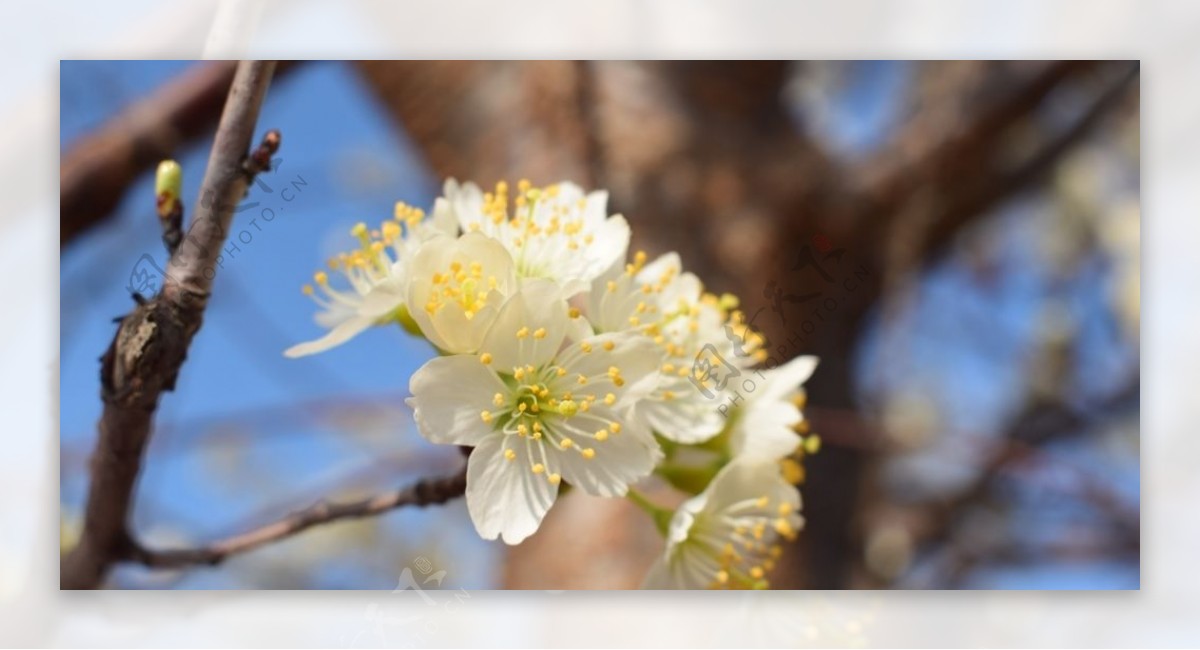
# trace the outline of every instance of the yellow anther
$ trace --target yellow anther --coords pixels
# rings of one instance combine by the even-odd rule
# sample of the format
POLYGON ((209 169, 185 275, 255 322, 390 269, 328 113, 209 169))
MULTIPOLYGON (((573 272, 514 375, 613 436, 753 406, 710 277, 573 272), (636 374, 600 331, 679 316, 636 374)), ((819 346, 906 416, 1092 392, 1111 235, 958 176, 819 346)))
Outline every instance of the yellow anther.
POLYGON ((569 317, 573 319, 580 317, 581 313, 579 309, 574 307, 571 307, 568 312, 569 317))
POLYGON ((597 441, 602 442, 608 439, 609 431, 602 429, 596 432, 594 437, 597 441))
POLYGON ((788 539, 792 539, 795 535, 795 531, 787 520, 781 518, 774 521, 774 529, 781 535, 788 539))
POLYGON ((525 376, 525 372, 524 368, 516 367, 513 373, 514 378, 519 381, 523 380, 525 376))
POLYGON ((522 402, 518 404, 518 410, 519 412, 524 413, 527 409, 527 404, 524 402, 522 402))
POLYGON ((588 341, 584 341, 580 343, 581 350, 585 353, 590 353, 592 350, 592 346, 588 341))
POLYGON ((781 473, 784 479, 789 483, 793 485, 798 485, 804 481, 805 475, 805 470, 803 466, 795 460, 790 458, 786 458, 781 461, 781 473))
POLYGON ((527 326, 523 326, 516 332, 516 336, 519 340, 527 337, 529 333, 529 329, 527 326))
POLYGON ((786 516, 792 513, 792 505, 786 502, 781 502, 777 508, 778 516, 786 516))
POLYGON ((547 333, 545 328, 541 327, 534 331, 533 335, 535 339, 544 339, 547 333))
POLYGON ((543 430, 543 426, 540 421, 535 421, 532 426, 533 426, 533 430, 536 432, 542 432, 543 430))
POLYGON ((582 456, 586 459, 593 459, 595 455, 595 450, 591 448, 585 448, 581 450, 582 456))
POLYGON ((383 222, 381 226, 382 235, 386 242, 390 243, 401 236, 401 227, 393 221, 383 222))
POLYGON ((759 497, 755 502, 755 506, 760 509, 766 508, 769 504, 769 500, 767 496, 764 495, 759 497))
POLYGON ((504 449, 504 455, 505 459, 509 461, 514 461, 516 458, 516 452, 512 449, 504 449))
POLYGON ((496 406, 501 406, 504 401, 504 396, 498 392, 493 395, 493 404, 496 406))
POLYGON ((518 424, 517 428, 517 432, 519 436, 524 436, 528 435, 529 431, 527 425, 523 424, 518 424))
POLYGON ((314 289, 310 284, 306 284, 302 286, 302 294, 310 296, 314 295, 314 289))
POLYGON ((485 365, 491 364, 493 360, 493 356, 489 353, 484 353, 479 356, 481 362, 485 365))
POLYGON ((481 411, 481 420, 486 423, 490 423, 492 420, 492 416, 490 412, 486 411, 481 411))
POLYGON ((675 399, 675 393, 670 390, 663 390, 662 396, 665 401, 669 401, 675 399))
POLYGON ((547 478, 548 482, 553 485, 557 485, 561 483, 561 478, 560 474, 556 473, 551 473, 547 478))
POLYGON ((609 430, 614 434, 619 434, 622 429, 622 425, 617 422, 612 422, 609 426, 609 430))
POLYGON ((603 344, 604 349, 607 351, 612 351, 615 347, 615 343, 611 340, 606 340, 603 344))
POLYGON ((570 399, 566 399, 559 404, 558 409, 561 414, 567 417, 573 417, 578 412, 579 408, 578 404, 574 401, 570 399))
POLYGON ((567 438, 563 438, 559 444, 560 448, 565 450, 571 448, 574 443, 571 439, 567 438))
POLYGON ((764 571, 762 567, 758 566, 755 566, 750 569, 749 573, 751 577, 757 579, 761 579, 764 575, 764 571))
POLYGON ((360 238, 364 238, 368 236, 368 229, 365 223, 359 221, 351 230, 351 235, 360 238))
POLYGON ((315 283, 319 285, 326 285, 328 282, 328 277, 326 273, 322 271, 319 271, 314 274, 313 278, 315 283))
POLYGON ((613 393, 609 393, 605 395, 603 402, 607 405, 611 406, 615 403, 616 399, 615 395, 613 393))
POLYGON ((606 290, 611 293, 616 291, 616 285, 615 281, 609 280, 606 284, 606 290))
POLYGON ((544 464, 538 463, 533 465, 531 469, 534 474, 539 474, 544 473, 545 469, 544 464))
POLYGON ((720 570, 716 573, 715 578, 716 582, 720 584, 724 584, 728 583, 729 579, 729 573, 724 570, 720 570))
POLYGON ((580 373, 577 377, 577 383, 580 385, 586 385, 588 381, 586 376, 580 373))
POLYGON ((815 434, 807 436, 804 440, 804 447, 805 453, 811 455, 817 453, 821 447, 821 438, 815 434))

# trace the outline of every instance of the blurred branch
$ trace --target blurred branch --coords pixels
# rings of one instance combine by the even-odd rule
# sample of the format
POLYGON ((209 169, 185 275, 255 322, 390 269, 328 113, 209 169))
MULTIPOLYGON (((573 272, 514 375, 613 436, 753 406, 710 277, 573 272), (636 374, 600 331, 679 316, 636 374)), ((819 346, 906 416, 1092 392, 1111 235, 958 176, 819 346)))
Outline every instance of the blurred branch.
MULTIPOLYGON (((151 435, 153 416, 162 393, 173 389, 191 342, 201 323, 236 203, 244 196, 260 160, 247 156, 259 111, 275 66, 273 62, 239 62, 220 121, 191 226, 185 240, 168 261, 169 271, 159 294, 148 300, 139 298, 137 307, 121 321, 110 347, 101 359, 101 396, 104 403, 80 543, 62 560, 60 580, 64 590, 99 587, 113 561, 127 553, 132 544, 128 527, 134 489, 146 445, 151 435)), ((270 149, 278 146, 278 134, 270 131, 261 146, 270 149)))
MULTIPOLYGON (((1005 469, 1012 464, 1036 458, 1042 445, 1082 431, 1135 405, 1140 397, 1140 379, 1136 378, 1125 387, 1109 396, 1100 403, 1084 408, 1075 407, 1061 401, 1038 400, 1031 404, 1013 420, 1002 440, 985 462, 976 479, 954 497, 936 504, 933 519, 922 541, 928 545, 944 544, 948 549, 948 583, 958 579, 974 563, 988 559, 979 553, 965 549, 955 540, 959 526, 973 509, 988 501, 993 486, 1005 469)), ((1121 546, 1136 546, 1140 537, 1140 523, 1136 512, 1132 514, 1120 509, 1109 493, 1101 491, 1097 486, 1085 482, 1085 498, 1108 516, 1115 526, 1121 546)))
POLYGON ((423 479, 405 488, 355 501, 342 503, 322 501, 265 526, 202 547, 190 549, 150 550, 135 544, 127 549, 124 559, 142 564, 151 568, 181 568, 193 565, 217 565, 229 556, 251 551, 265 545, 294 536, 310 528, 338 521, 376 516, 398 508, 440 505, 463 495, 466 487, 466 466, 451 476, 423 479))
POLYGON ((1074 121, 1064 129, 1031 147, 1030 155, 1013 155, 1013 148, 1002 144, 1022 140, 1015 129, 1033 126, 1038 107, 1066 82, 1096 70, 1091 62, 1067 61, 1053 63, 983 110, 929 151, 925 157, 894 168, 892 172, 865 189, 867 216, 861 220, 883 246, 884 283, 897 283, 920 268, 919 260, 928 260, 972 219, 1043 178, 1059 160, 1125 98, 1138 77, 1139 65, 1131 62, 1098 92, 1074 121))
MULTIPOLYGON (((80 138, 64 153, 60 170, 60 247, 64 247, 76 237, 112 213, 137 177, 164 159, 176 157, 184 144, 201 135, 217 122, 234 77, 237 61, 219 61, 199 64, 164 85, 145 98, 135 102, 97 130, 80 138)), ((281 74, 292 67, 287 61, 276 68, 281 74)))

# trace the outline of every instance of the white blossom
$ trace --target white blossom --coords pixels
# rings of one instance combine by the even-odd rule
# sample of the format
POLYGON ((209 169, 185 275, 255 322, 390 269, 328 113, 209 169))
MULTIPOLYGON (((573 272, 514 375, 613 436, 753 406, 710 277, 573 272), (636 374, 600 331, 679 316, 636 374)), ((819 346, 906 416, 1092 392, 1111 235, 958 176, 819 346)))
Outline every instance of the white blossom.
POLYGON ((516 195, 510 200, 508 184, 500 182, 493 192, 484 193, 472 183, 460 185, 452 179, 446 182, 444 192, 464 232, 479 232, 499 241, 511 253, 519 278, 545 278, 557 283, 568 297, 586 289, 590 282, 625 257, 630 237, 629 225, 622 215, 607 215, 607 191, 586 193, 576 184, 564 182, 543 188, 534 188, 526 181, 519 182, 516 195))
POLYGON ((800 498, 798 491, 781 477, 776 463, 737 459, 725 466, 703 492, 682 504, 670 520, 664 553, 651 569, 644 583, 646 589, 756 588, 767 586, 766 576, 782 552, 779 539, 793 540, 804 521, 799 514, 800 498))
POLYGON ((328 273, 320 270, 314 274, 314 285, 304 285, 303 290, 323 309, 315 317, 316 323, 331 330, 321 338, 291 347, 283 354, 294 358, 322 352, 345 342, 375 324, 388 321, 405 308, 409 267, 416 252, 428 239, 453 235, 457 227, 448 203, 441 199, 436 206, 433 214, 426 220, 422 211, 397 203, 395 218, 382 223, 378 230, 369 230, 365 223, 358 223, 350 233, 359 240, 360 248, 330 259, 328 263, 329 268, 344 277, 349 289, 337 289, 331 286, 328 273))
POLYGON ((536 531, 564 481, 590 494, 611 497, 624 495, 631 483, 649 474, 662 456, 652 436, 626 419, 629 404, 647 393, 661 357, 654 344, 644 337, 623 333, 600 334, 564 345, 572 318, 557 286, 547 281, 531 281, 506 301, 483 339, 479 353, 433 358, 412 376, 410 401, 420 433, 434 443, 474 446, 468 461, 466 500, 473 521, 481 537, 516 544, 536 531))

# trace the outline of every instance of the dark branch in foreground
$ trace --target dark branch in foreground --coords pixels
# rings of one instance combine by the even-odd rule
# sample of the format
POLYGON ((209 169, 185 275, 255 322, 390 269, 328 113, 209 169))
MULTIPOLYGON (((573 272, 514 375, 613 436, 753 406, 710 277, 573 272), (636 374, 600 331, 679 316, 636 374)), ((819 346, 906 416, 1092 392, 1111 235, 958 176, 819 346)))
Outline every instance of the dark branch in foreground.
POLYGON ((403 507, 423 507, 443 504, 464 494, 466 486, 466 467, 450 476, 422 479, 407 487, 352 502, 334 503, 323 501, 293 513, 275 522, 247 532, 194 549, 150 550, 135 544, 130 546, 124 559, 142 564, 151 568, 169 569, 200 565, 215 566, 230 556, 251 551, 261 546, 288 538, 313 527, 343 520, 365 518, 403 507))
MULTIPOLYGON (((244 196, 253 177, 245 166, 260 108, 275 67, 274 62, 240 62, 237 67, 216 135, 190 229, 170 258, 161 292, 149 300, 140 298, 134 310, 122 319, 112 342, 101 360, 101 397, 105 406, 98 425, 99 437, 92 461, 91 480, 79 544, 61 560, 60 586, 64 589, 86 589, 99 587, 113 562, 126 555, 133 544, 128 529, 135 484, 141 468, 143 454, 152 432, 153 416, 163 391, 172 391, 193 337, 199 330, 235 207, 244 196)), ((277 146, 278 134, 268 135, 277 146)))

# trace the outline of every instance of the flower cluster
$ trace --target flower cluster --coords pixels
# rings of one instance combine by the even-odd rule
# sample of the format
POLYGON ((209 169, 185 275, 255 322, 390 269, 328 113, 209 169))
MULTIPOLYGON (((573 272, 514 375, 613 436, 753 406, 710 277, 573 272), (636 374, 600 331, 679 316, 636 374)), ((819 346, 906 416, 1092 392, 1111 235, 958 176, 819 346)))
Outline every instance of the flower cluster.
POLYGON ((429 215, 404 203, 375 230, 359 223, 352 231, 359 247, 335 258, 303 288, 321 308, 316 321, 329 330, 322 338, 292 347, 284 353, 295 358, 340 345, 373 325, 396 325, 431 342, 439 354, 411 376, 409 401, 420 434, 433 443, 469 446, 466 502, 479 535, 515 545, 535 532, 565 484, 600 497, 629 496, 652 514, 667 538, 666 551, 646 582, 649 587, 762 586, 782 538, 791 538, 800 527, 798 483, 804 471, 797 458, 816 449, 802 416, 803 383, 816 367, 816 358, 804 356, 773 368, 762 335, 750 330, 732 295, 711 295, 673 252, 650 261, 642 251, 628 256, 630 229, 622 215, 608 215, 606 192, 586 192, 568 181, 540 189, 523 180, 513 188, 501 181, 489 192, 450 179, 429 215), (708 355, 757 378, 757 387, 731 410, 719 409, 712 393, 724 387, 700 360, 708 355), (630 487, 653 474, 692 496, 673 514, 654 505, 630 487), (329 273, 344 276, 335 289, 329 273))

